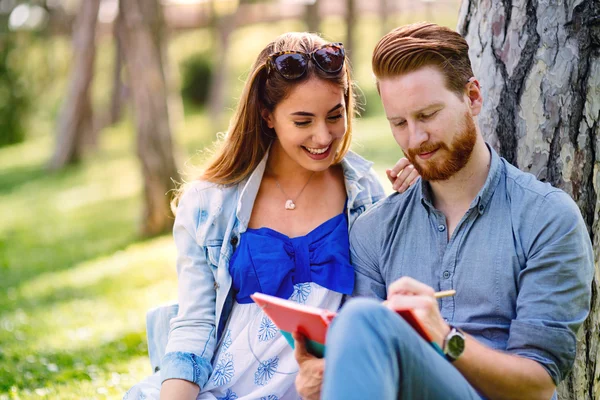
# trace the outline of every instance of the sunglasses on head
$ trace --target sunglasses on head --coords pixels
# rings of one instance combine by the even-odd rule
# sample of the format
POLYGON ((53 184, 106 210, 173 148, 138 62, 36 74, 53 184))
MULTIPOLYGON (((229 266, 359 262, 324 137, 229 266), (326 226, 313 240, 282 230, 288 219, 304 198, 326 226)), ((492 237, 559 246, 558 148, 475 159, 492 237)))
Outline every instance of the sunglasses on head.
POLYGON ((322 46, 310 53, 306 53, 298 51, 284 51, 275 53, 269 56, 267 63, 267 73, 270 74, 272 70, 275 70, 286 79, 291 80, 297 79, 303 76, 306 72, 308 68, 308 63, 311 59, 317 67, 326 73, 335 74, 342 70, 345 58, 345 52, 342 43, 331 43, 322 46))

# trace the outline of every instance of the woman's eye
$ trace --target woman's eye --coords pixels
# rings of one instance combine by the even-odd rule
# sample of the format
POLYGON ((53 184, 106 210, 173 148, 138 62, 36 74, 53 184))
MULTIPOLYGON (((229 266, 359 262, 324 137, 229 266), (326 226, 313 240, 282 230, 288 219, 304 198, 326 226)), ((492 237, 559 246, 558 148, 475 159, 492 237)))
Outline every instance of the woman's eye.
POLYGON ((294 121, 295 126, 301 127, 306 126, 311 123, 309 122, 311 121, 294 121))
POLYGON ((336 121, 342 118, 343 118, 343 114, 339 114, 337 115, 336 115, 328 117, 329 120, 332 121, 336 121))

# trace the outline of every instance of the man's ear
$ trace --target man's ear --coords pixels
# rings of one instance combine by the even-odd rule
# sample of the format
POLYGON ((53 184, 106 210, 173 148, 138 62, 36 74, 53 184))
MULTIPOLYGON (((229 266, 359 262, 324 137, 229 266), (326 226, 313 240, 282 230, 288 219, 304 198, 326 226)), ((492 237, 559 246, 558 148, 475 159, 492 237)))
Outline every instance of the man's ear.
POLYGON ((480 84, 476 78, 472 77, 466 85, 465 94, 468 100, 468 104, 470 109, 473 116, 477 116, 481 111, 483 103, 483 99, 480 84))
POLYGON ((261 116, 265 121, 270 129, 273 129, 274 127, 272 113, 270 112, 265 108, 263 108, 261 112, 261 116))

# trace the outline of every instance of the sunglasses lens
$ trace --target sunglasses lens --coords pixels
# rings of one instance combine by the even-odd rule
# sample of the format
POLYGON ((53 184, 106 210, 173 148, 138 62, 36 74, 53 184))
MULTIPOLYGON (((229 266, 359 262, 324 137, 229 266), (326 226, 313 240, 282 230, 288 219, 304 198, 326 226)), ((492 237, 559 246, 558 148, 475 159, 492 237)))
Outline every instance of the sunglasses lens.
POLYGON ((328 45, 314 52, 313 57, 315 61, 322 70, 326 72, 331 73, 337 72, 341 70, 343 66, 344 62, 344 52, 343 48, 333 45, 328 45))
POLYGON ((279 73, 287 79, 297 79, 305 73, 307 66, 307 62, 305 58, 300 54, 295 54, 284 54, 276 57, 274 61, 275 66, 279 73))

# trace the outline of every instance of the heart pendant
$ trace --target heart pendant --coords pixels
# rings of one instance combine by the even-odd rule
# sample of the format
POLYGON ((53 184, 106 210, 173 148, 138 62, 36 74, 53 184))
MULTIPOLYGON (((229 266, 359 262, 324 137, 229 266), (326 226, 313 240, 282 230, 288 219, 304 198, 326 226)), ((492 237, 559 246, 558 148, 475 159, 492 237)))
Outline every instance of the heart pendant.
POLYGON ((285 204, 285 209, 288 210, 294 210, 296 207, 293 201, 290 199, 291 200, 287 200, 285 204))

